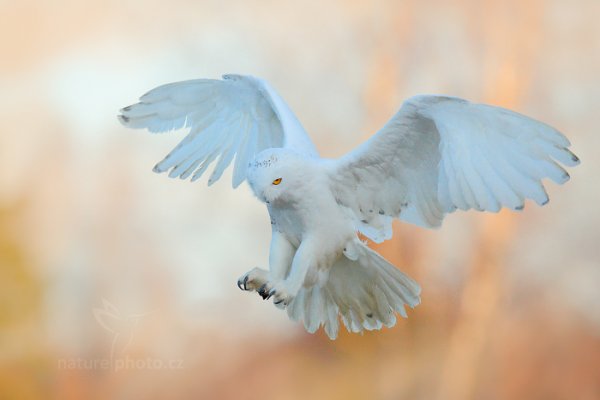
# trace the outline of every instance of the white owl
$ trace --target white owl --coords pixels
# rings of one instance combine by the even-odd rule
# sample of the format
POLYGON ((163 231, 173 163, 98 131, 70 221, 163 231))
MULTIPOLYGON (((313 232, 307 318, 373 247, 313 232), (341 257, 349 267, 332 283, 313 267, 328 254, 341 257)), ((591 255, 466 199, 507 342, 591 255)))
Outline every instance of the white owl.
POLYGON ((266 81, 250 76, 225 75, 222 80, 200 79, 163 85, 143 95, 139 103, 122 109, 118 119, 127 127, 162 132, 188 127, 189 134, 154 168, 155 173, 169 171, 169 177, 199 179, 212 161, 217 163, 207 184, 215 183, 234 159, 233 188, 247 180, 257 198, 266 204, 273 227, 268 270, 254 268, 239 279, 238 285, 242 290, 256 291, 264 298, 270 298, 294 320, 302 320, 306 329, 312 333, 322 326, 331 339, 338 337, 339 317, 351 333, 390 327, 396 323, 396 312, 406 318, 405 304, 413 308, 420 303, 420 287, 416 282, 393 266, 359 239, 358 232, 378 244, 392 236, 391 222, 395 218, 427 228, 439 227, 445 215, 459 209, 497 212, 503 207, 521 211, 527 198, 543 206, 549 199, 540 180, 547 177, 562 185, 570 176, 558 163, 574 167, 580 160, 568 150, 570 142, 552 127, 506 109, 468 102, 454 97, 423 95, 410 98, 383 128, 358 148, 338 159, 321 159, 299 121, 281 98, 266 81))

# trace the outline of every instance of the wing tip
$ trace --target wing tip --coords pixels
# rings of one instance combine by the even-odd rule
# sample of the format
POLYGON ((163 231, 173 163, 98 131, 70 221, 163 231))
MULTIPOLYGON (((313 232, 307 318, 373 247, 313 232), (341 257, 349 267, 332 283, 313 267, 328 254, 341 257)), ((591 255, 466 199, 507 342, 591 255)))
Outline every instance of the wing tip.
POLYGON ((161 165, 162 162, 160 162, 155 165, 152 170, 155 173, 162 173, 166 171, 161 165))
POLYGON ((238 180, 232 179, 232 188, 235 189, 236 189, 244 182, 245 178, 241 180, 238 180))
MULTIPOLYGON (((129 127, 130 118, 127 116, 123 114, 119 114, 118 113, 117 118, 122 125, 129 127)), ((123 112, 124 109, 123 109, 119 111, 122 112, 123 112)))
POLYGON ((242 75, 231 73, 226 73, 228 74, 223 74, 222 77, 223 80, 234 80, 232 81, 238 80, 243 77, 242 76, 242 75))

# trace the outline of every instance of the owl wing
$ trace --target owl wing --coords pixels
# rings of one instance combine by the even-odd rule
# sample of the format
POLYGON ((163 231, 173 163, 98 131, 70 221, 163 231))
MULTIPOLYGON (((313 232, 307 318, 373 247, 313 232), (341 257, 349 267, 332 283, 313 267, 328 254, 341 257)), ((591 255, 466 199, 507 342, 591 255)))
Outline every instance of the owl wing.
POLYGON ((169 177, 185 179, 191 176, 192 181, 199 179, 213 161, 217 160, 216 165, 208 181, 209 185, 217 181, 234 159, 233 184, 234 189, 245 180, 247 166, 256 154, 265 149, 277 147, 290 147, 308 156, 317 156, 317 151, 298 120, 283 100, 266 81, 250 76, 224 75, 223 80, 201 79, 172 83, 157 87, 142 96, 139 103, 123 108, 118 117, 122 124, 131 128, 145 128, 152 132, 165 132, 182 128, 190 128, 187 135, 154 169, 155 173, 169 171, 169 177))
POLYGON ((541 206, 549 201, 541 179, 549 178, 560 185, 570 178, 561 165, 576 166, 580 160, 568 150, 570 144, 566 137, 552 127, 507 109, 469 102, 458 98, 429 95, 411 97, 381 130, 358 148, 332 163, 330 178, 332 190, 339 204, 348 208, 356 221, 358 230, 376 242, 391 238, 391 220, 396 218, 424 227, 438 227, 446 214, 458 209, 498 212, 504 206, 518 211, 524 208, 524 199, 532 199, 541 206))

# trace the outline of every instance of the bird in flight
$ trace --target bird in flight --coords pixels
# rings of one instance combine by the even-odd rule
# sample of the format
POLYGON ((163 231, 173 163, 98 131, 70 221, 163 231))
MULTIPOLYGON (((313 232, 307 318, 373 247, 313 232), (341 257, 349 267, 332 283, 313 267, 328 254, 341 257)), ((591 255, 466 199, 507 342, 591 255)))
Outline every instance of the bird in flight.
POLYGON ((266 81, 252 76, 224 75, 222 80, 202 79, 171 83, 156 88, 143 95, 138 103, 121 109, 118 119, 128 128, 145 128, 152 132, 165 132, 189 127, 189 134, 153 169, 156 173, 168 172, 169 177, 196 180, 215 162, 208 184, 216 182, 228 166, 233 163, 233 188, 247 181, 256 197, 267 205, 272 227, 268 269, 253 268, 236 282, 243 291, 255 291, 265 299, 270 299, 292 319, 302 321, 307 331, 313 333, 321 327, 332 340, 337 337, 341 321, 350 332, 373 330, 396 325, 396 314, 407 317, 405 306, 413 308, 420 303, 420 286, 364 243, 358 233, 376 243, 391 239, 394 218, 426 228, 439 227, 446 215, 458 209, 497 212, 504 207, 522 211, 527 198, 542 206, 549 201, 541 179, 548 178, 561 185, 570 178, 563 166, 576 166, 580 160, 567 148, 571 145, 567 138, 550 126, 507 109, 469 102, 460 98, 434 95, 420 95, 407 99, 398 111, 378 132, 357 148, 338 159, 321 158, 302 125, 281 97, 266 81))

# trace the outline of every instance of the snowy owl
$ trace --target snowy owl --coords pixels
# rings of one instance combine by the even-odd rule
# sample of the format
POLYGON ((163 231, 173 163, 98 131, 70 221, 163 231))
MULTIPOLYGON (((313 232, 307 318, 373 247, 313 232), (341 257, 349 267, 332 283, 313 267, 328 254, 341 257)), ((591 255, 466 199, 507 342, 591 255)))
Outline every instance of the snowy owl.
POLYGON ((568 148, 571 144, 561 133, 547 125, 512 111, 448 96, 420 95, 408 99, 384 127, 359 147, 338 159, 322 159, 299 121, 283 100, 266 81, 251 76, 224 75, 222 80, 202 79, 166 84, 144 94, 138 103, 122 109, 118 119, 126 126, 160 132, 189 128, 187 136, 154 168, 155 172, 169 172, 169 177, 198 180, 215 159, 216 165, 208 181, 209 186, 219 179, 226 168, 233 162, 233 188, 247 180, 255 196, 267 206, 272 228, 268 270, 253 268, 236 282, 242 290, 253 291, 286 311, 290 319, 302 321, 307 331, 313 333, 322 326, 331 339, 337 338, 340 319, 351 333, 395 326, 397 313, 406 318, 405 305, 413 308, 420 303, 420 286, 366 245, 357 234, 378 243, 391 238, 393 218, 428 228, 440 227, 444 216, 458 209, 497 212, 503 207, 522 211, 525 199, 531 199, 541 206, 549 201, 541 180, 546 177, 562 185, 570 176, 558 163, 574 167, 580 161, 568 148))

